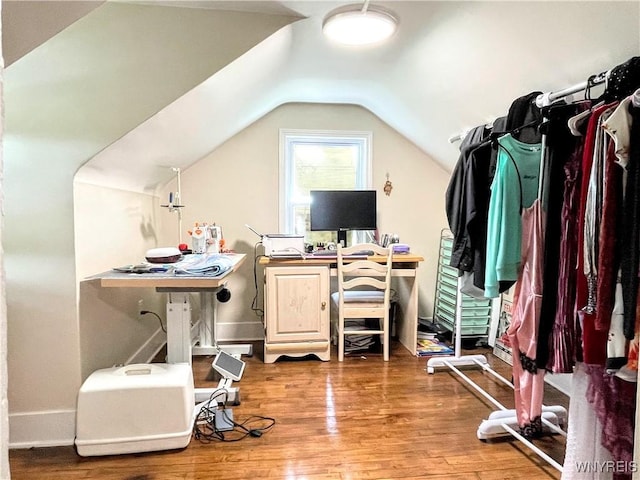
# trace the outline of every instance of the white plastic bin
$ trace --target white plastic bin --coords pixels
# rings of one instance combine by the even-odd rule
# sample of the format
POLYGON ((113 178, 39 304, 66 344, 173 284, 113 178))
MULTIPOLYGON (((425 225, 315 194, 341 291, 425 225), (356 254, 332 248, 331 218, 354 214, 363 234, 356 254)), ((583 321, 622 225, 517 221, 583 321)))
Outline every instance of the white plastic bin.
POLYGON ((183 448, 188 445, 191 437, 195 402, 193 377, 190 365, 184 364, 137 364, 98 370, 91 374, 80 388, 78 399, 75 445, 80 456, 109 455, 183 448))

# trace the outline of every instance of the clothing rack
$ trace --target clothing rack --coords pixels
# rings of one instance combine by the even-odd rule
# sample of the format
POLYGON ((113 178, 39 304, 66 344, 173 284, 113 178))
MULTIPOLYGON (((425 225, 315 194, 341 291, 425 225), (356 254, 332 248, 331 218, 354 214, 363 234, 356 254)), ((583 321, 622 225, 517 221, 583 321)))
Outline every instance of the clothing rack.
MULTIPOLYGON (((536 99, 536 105, 540 108, 547 106, 559 99, 579 92, 587 90, 592 87, 605 83, 608 79, 611 69, 592 76, 587 80, 555 92, 549 92, 538 95, 536 99)), ((452 135, 448 138, 448 142, 452 144, 463 139, 468 134, 471 129, 467 128, 460 132, 452 135)))
MULTIPOLYGON (((511 382, 492 369, 483 355, 461 355, 461 312, 456 308, 456 333, 454 353, 454 357, 433 357, 427 361, 427 372, 432 375, 437 367, 447 367, 493 404, 500 409, 490 415, 488 420, 482 421, 477 434, 478 438, 508 434, 515 438, 559 471, 562 472, 562 466, 513 428, 518 425, 515 410, 509 410, 464 374, 457 366, 476 366, 513 388, 511 382)), ((578 84, 557 91, 540 94, 536 99, 536 105, 540 108, 550 105, 555 101, 578 92, 584 91, 607 81, 610 71, 606 71, 592 76, 587 80, 578 84)), ((542 423, 551 430, 566 437, 566 432, 559 428, 559 424, 566 424, 566 411, 563 407, 557 406, 547 407, 543 405, 542 414, 542 423)), ((449 142, 453 143, 464 138, 469 131, 468 129, 449 137, 449 142)), ((633 476, 633 480, 640 480, 640 475, 636 472, 633 476)), ((635 435, 637 445, 640 436, 637 428, 635 435)), ((636 409, 636 419, 640 418, 640 409, 636 409)), ((636 452, 633 460, 638 460, 636 452)), ((459 291, 461 286, 459 279, 458 286, 459 291)), ((637 396, 640 402, 640 390, 637 396)), ((545 142, 543 137, 543 151, 545 142)), ((638 375, 640 382, 640 371, 638 375)))

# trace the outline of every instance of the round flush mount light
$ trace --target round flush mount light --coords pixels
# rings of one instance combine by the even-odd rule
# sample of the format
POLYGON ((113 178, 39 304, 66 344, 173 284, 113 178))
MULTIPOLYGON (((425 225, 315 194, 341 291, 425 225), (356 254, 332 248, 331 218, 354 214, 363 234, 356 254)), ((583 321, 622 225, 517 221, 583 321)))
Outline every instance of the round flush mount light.
POLYGON ((389 38, 395 33, 397 26, 397 19, 389 12, 377 6, 370 6, 368 0, 362 5, 350 5, 334 10, 327 15, 323 22, 323 33, 332 40, 341 44, 359 46, 379 43, 389 38))

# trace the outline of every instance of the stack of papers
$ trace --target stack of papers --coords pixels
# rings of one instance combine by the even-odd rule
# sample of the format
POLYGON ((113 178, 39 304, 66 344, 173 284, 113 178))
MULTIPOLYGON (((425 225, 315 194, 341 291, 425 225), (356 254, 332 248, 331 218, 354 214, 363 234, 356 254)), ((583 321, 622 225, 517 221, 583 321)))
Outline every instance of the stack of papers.
POLYGON ((351 353, 369 349, 374 343, 373 335, 369 334, 366 334, 367 328, 364 320, 347 320, 345 323, 345 329, 352 330, 363 330, 363 335, 353 334, 345 335, 345 353, 351 353))

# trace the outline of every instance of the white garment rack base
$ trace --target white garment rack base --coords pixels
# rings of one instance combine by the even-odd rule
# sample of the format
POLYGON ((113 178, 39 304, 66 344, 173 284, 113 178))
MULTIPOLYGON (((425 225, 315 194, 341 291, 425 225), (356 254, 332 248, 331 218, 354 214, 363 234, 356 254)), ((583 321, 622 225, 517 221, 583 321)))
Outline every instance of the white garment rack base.
MULTIPOLYGON (((455 366, 470 366, 475 365, 499 379, 513 388, 511 383, 495 371, 485 361, 475 359, 476 355, 471 356, 432 358, 427 361, 427 372, 432 374, 437 366, 446 366, 460 377, 499 409, 491 413, 488 419, 482 420, 477 431, 477 437, 482 440, 510 435, 514 437, 556 469, 561 472, 562 466, 516 430, 518 423, 515 410, 506 408, 455 366)), ((566 437, 566 432, 560 427, 566 425, 567 413, 565 408, 561 406, 543 406, 541 419, 546 433, 557 433, 566 437)))
MULTIPOLYGON (((429 374, 434 374, 437 367, 447 367, 459 376, 474 389, 499 409, 491 413, 488 419, 482 421, 477 430, 477 437, 482 440, 510 435, 518 440, 556 469, 561 472, 563 468, 561 465, 517 431, 518 424, 515 410, 508 409, 499 402, 461 371, 457 366, 475 366, 492 375, 503 383, 513 388, 513 384, 491 368, 484 355, 473 355, 461 356, 461 308, 462 302, 458 301, 456 306, 455 337, 454 357, 432 357, 427 362, 426 369, 429 374)), ((561 406, 543 406, 541 420, 546 433, 558 433, 566 438, 566 432, 560 427, 566 425, 567 413, 565 408, 561 406)), ((460 291, 460 278, 457 285, 460 291)))
MULTIPOLYGON (((485 440, 505 436, 506 431, 503 427, 504 423, 514 429, 518 428, 517 415, 515 410, 500 410, 492 412, 487 419, 482 420, 477 432, 478 439, 485 440)), ((549 423, 559 428, 565 425, 567 420, 566 411, 562 406, 543 406, 542 413, 542 417, 546 432, 550 433, 554 431, 547 425, 549 423)))
POLYGON ((435 368, 448 366, 449 364, 459 366, 480 366, 484 369, 484 365, 488 365, 487 358, 483 355, 469 355, 467 356, 443 357, 432 357, 427 362, 427 370, 429 374, 435 373, 435 368))

